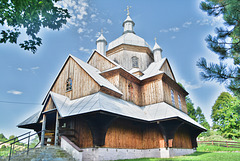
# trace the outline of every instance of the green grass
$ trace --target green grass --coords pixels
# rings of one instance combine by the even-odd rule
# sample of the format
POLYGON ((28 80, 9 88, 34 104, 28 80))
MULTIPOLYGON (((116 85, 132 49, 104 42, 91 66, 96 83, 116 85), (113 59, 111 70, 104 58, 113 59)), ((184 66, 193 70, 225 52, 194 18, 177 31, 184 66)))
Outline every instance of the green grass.
POLYGON ((189 155, 176 157, 172 158, 161 158, 163 159, 155 158, 149 158, 137 159, 121 160, 117 160, 120 161, 227 161, 239 161, 240 155, 240 153, 228 152, 220 152, 222 153, 216 152, 196 152, 194 153, 189 155))
POLYGON ((240 148, 232 148, 222 147, 214 145, 199 144, 198 145, 197 151, 200 152, 211 152, 222 151, 226 151, 230 152, 235 151, 239 151, 240 153, 240 148))

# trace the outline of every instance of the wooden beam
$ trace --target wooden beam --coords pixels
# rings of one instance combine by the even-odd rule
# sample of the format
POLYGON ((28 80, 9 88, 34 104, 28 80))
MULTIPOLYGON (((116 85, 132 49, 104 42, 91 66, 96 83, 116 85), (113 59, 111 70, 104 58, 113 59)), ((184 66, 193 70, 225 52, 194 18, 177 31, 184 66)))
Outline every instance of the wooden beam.
POLYGON ((59 127, 59 119, 58 121, 59 115, 57 110, 56 113, 56 119, 55 132, 55 138, 54 145, 57 146, 58 144, 58 139, 59 129, 58 131, 59 127))
POLYGON ((42 126, 41 139, 41 147, 45 146, 44 145, 45 134, 46 126, 46 116, 47 115, 43 114, 43 119, 42 126))

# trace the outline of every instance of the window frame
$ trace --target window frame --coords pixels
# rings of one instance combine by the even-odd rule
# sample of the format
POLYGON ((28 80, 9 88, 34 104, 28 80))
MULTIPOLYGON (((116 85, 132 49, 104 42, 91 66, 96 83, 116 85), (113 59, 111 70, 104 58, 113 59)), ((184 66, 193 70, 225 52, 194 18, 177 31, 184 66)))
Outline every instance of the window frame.
POLYGON ((175 103, 174 91, 175 90, 171 89, 171 97, 173 106, 176 106, 175 103))
POLYGON ((72 91, 72 79, 70 78, 68 78, 66 82, 66 92, 72 91))
POLYGON ((133 56, 132 58, 131 56, 132 64, 132 68, 139 68, 139 58, 137 56, 133 56))
POLYGON ((179 109, 182 110, 182 104, 181 100, 180 95, 178 95, 178 99, 179 109))

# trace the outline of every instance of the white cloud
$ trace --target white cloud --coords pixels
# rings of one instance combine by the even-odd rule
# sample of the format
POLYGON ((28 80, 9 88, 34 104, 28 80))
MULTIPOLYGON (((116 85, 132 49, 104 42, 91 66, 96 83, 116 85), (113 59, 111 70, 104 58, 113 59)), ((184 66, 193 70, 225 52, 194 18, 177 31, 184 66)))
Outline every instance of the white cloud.
POLYGON ((189 21, 187 23, 186 21, 183 25, 183 27, 187 28, 188 27, 193 23, 189 21))
POLYGON ((90 53, 90 50, 83 47, 80 47, 79 50, 87 53, 90 53))
POLYGON ((82 33, 83 31, 82 27, 81 29, 80 27, 78 30, 78 33, 82 33))
POLYGON ((169 31, 165 29, 161 29, 160 32, 169 32, 169 31))
POLYGON ((20 68, 17 68, 18 71, 22 71, 23 69, 19 67, 20 68))
POLYGON ((17 95, 21 95, 23 92, 15 90, 11 90, 9 91, 6 92, 12 94, 17 95))
POLYGON ((161 29, 160 32, 165 32, 163 33, 172 32, 177 32, 181 29, 177 27, 172 27, 168 29, 161 29))
POLYGON ((82 25, 84 25, 84 26, 88 24, 86 23, 88 22, 82 21, 82 25))
POLYGON ((196 23, 200 25, 205 25, 218 26, 224 24, 224 20, 223 20, 222 16, 217 16, 219 17, 204 18, 206 19, 197 20, 196 23))
POLYGON ((172 36, 171 39, 175 39, 176 37, 177 36, 172 36))
POLYGON ((178 32, 180 29, 177 27, 173 27, 168 29, 170 30, 168 31, 178 32))
POLYGON ((32 70, 36 70, 40 68, 41 67, 35 66, 37 67, 33 67, 31 68, 32 70))
POLYGON ((112 25, 112 21, 109 19, 107 19, 107 23, 111 25, 112 25))
POLYGON ((191 82, 187 82, 184 80, 179 81, 182 83, 183 87, 187 89, 188 90, 192 90, 197 89, 202 87, 202 84, 192 84, 191 82))
POLYGON ((62 7, 68 9, 68 10, 72 17, 71 18, 67 20, 70 25, 78 26, 82 23, 81 22, 84 18, 84 17, 88 15, 87 10, 89 6, 87 2, 85 1, 87 0, 78 0, 80 1, 72 0, 61 0, 63 1, 58 1, 55 5, 59 7, 62 7))
POLYGON ((93 14, 89 17, 94 18, 96 17, 96 14, 93 14))

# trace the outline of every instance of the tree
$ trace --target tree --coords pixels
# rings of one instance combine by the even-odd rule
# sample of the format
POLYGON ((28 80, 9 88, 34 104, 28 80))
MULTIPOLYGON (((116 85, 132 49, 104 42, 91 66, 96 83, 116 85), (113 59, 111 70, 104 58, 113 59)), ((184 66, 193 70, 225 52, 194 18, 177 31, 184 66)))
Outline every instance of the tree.
POLYGON ((215 128, 217 128, 222 134, 224 136, 228 138, 239 138, 240 136, 240 100, 235 97, 232 97, 229 93, 225 92, 224 92, 220 94, 212 108, 212 114, 211 116, 215 125, 216 125, 215 128))
POLYGON ((0 140, 3 141, 7 140, 7 139, 2 132, 0 135, 0 140))
POLYGON ((205 117, 203 113, 202 112, 201 108, 198 106, 196 110, 196 116, 197 122, 203 126, 207 129, 209 130, 210 128, 210 126, 205 117))
POLYGON ((203 80, 215 80, 221 83, 226 83, 226 85, 234 94, 240 98, 240 15, 240 0, 204 0, 207 2, 201 2, 200 6, 201 10, 207 12, 209 16, 218 16, 222 15, 224 20, 224 24, 227 28, 216 28, 216 32, 217 36, 208 35, 206 41, 208 44, 208 48, 218 55, 220 60, 219 64, 213 63, 208 64, 206 58, 202 58, 197 62, 197 66, 203 70, 200 74, 203 80), (230 59, 233 60, 233 64, 230 65, 222 62, 226 59, 230 59))
POLYGON ((42 39, 36 35, 39 33, 41 27, 48 28, 55 30, 59 30, 63 24, 66 24, 67 20, 70 16, 67 9, 60 8, 53 5, 60 0, 0 0, 0 23, 2 26, 6 25, 12 29, 2 30, 1 32, 0 43, 4 43, 8 42, 17 44, 18 37, 21 33, 19 29, 24 28, 26 29, 26 33, 29 37, 29 39, 24 41, 18 45, 25 50, 28 50, 35 54, 38 46, 42 45, 42 39))
POLYGON ((194 109, 194 105, 191 99, 187 96, 186 98, 186 102, 188 113, 189 116, 196 121, 197 121, 197 117, 195 107, 194 109))

